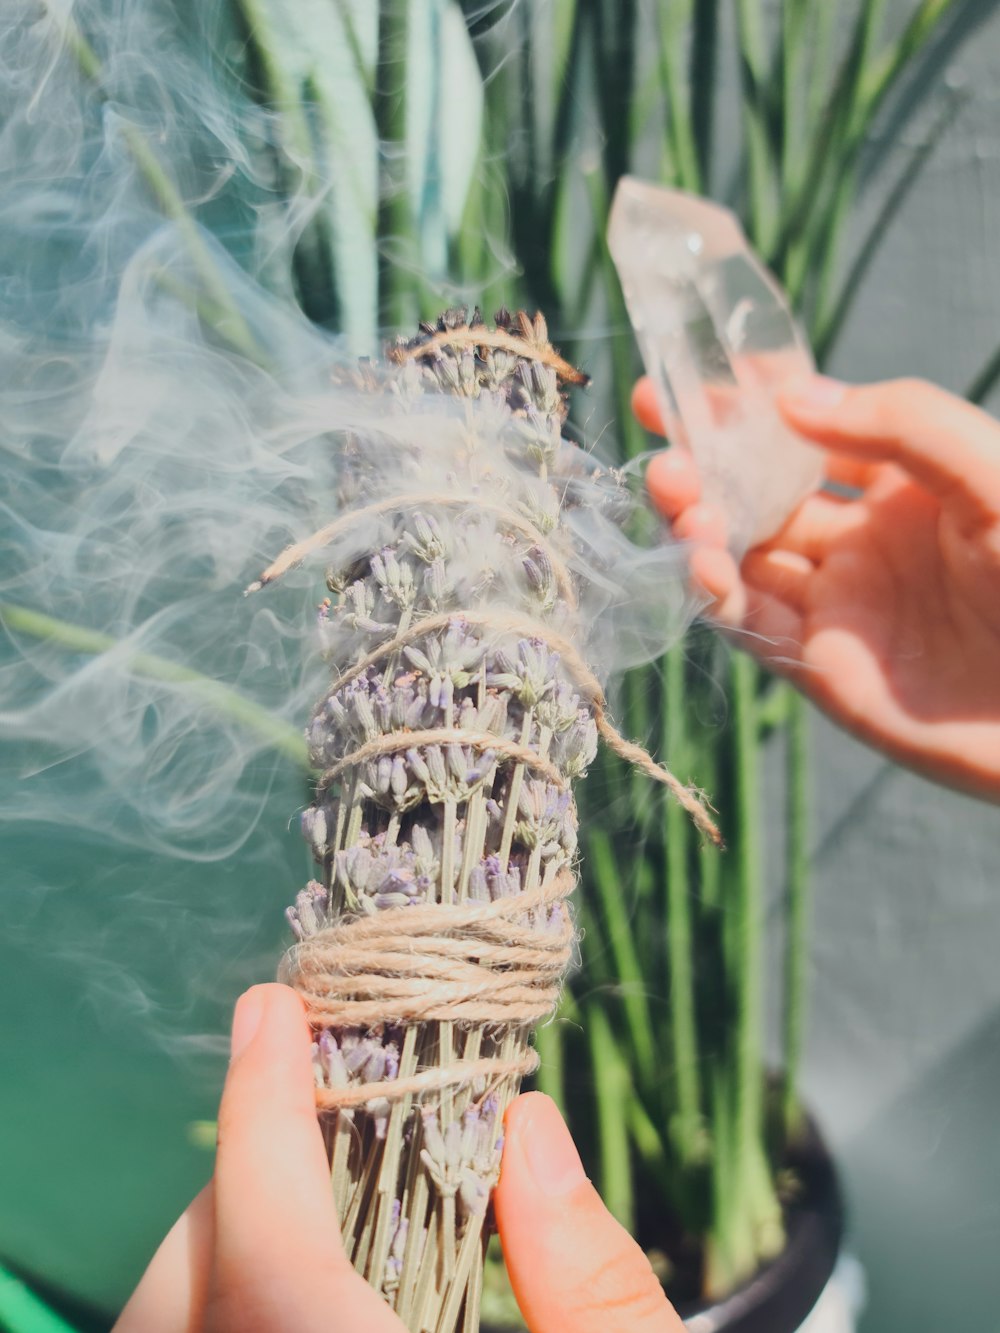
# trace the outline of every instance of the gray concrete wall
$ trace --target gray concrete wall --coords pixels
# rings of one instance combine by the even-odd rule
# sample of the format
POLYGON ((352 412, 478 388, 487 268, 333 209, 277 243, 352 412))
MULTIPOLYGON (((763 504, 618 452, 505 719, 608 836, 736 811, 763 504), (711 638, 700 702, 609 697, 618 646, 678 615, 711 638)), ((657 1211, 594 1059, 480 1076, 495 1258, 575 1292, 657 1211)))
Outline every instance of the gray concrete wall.
MULTIPOLYGON (((993 1329, 1000 1319, 1000 810, 952 795, 878 760, 820 718, 814 729, 815 852, 814 984, 804 1086, 838 1150, 848 1191, 854 1244, 867 1269, 870 1291, 865 1333, 895 1333, 918 1328, 993 1329)), ((949 98, 960 98, 954 119, 887 233, 830 363, 832 373, 863 381, 914 373, 961 391, 1000 342, 1000 11, 994 2, 972 6, 953 47, 922 76, 915 91, 925 93, 931 76, 936 87, 903 133, 893 122, 880 129, 878 174, 855 222, 854 237, 862 236, 888 186, 911 159, 949 98)))

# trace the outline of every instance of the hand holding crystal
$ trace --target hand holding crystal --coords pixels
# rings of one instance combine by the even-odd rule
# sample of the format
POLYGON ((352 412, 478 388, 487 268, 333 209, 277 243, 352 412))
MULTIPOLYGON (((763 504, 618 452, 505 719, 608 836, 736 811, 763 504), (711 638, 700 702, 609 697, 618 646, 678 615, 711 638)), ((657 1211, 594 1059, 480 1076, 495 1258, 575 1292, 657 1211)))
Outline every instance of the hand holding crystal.
MULTIPOLYGON (((690 574, 709 601, 708 614, 760 659, 789 678, 836 722, 889 757, 935 780, 985 799, 1000 801, 1000 426, 989 415, 933 385, 909 380, 852 387, 818 376, 779 394, 777 405, 790 427, 825 450, 826 480, 834 486, 804 499, 775 537, 754 548, 738 564, 728 549, 724 514, 702 502, 699 478, 689 455, 675 448, 653 458, 646 475, 650 495, 679 537, 691 543, 690 574)), ((662 429, 652 386, 642 379, 632 401, 640 421, 650 430, 662 429)))
MULTIPOLYGON (((232 1057, 219 1112, 219 1141, 214 1176, 167 1235, 117 1323, 115 1333, 402 1333, 403 1323, 351 1265, 343 1249, 322 1138, 316 1118, 310 1032, 299 997, 283 985, 254 986, 239 1000, 233 1022, 232 1057)), ((588 1180, 555 1104, 538 1093, 516 1099, 505 1117, 506 1142, 495 1207, 511 1281, 531 1333, 678 1333, 682 1327, 639 1247, 604 1208, 588 1180)))

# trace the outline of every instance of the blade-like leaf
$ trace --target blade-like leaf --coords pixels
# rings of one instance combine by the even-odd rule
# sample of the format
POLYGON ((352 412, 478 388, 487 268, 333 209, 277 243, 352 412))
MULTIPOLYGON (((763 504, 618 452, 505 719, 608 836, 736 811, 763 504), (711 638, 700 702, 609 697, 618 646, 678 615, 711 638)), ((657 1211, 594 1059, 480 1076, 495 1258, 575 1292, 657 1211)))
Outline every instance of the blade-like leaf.
POLYGON ((358 351, 371 351, 376 343, 378 276, 375 231, 378 203, 378 141, 366 72, 375 65, 377 48, 377 11, 365 0, 341 0, 333 7, 325 0, 239 0, 269 73, 270 90, 286 128, 286 148, 301 171, 300 194, 290 202, 291 225, 305 227, 312 217, 323 217, 334 277, 341 330, 358 351))
POLYGON ((442 278, 447 270, 449 243, 460 225, 478 159, 484 102, 482 79, 463 15, 452 0, 410 0, 407 51, 406 88, 406 141, 408 185, 415 228, 419 239, 421 264, 432 279, 442 278))
POLYGON ((869 268, 887 232, 921 177, 924 168, 949 127, 954 123, 961 99, 953 94, 935 122, 925 140, 907 162, 885 198, 836 295, 832 300, 823 300, 836 259, 836 237, 831 237, 832 244, 820 273, 818 304, 812 331, 813 344, 818 360, 828 355, 869 268))

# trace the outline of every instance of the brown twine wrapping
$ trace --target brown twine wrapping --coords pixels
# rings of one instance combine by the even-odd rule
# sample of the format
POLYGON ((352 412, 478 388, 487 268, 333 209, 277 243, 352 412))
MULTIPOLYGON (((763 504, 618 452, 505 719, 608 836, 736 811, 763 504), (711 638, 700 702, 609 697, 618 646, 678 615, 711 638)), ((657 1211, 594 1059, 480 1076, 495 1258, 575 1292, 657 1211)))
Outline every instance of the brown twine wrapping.
POLYGON ((442 346, 468 346, 496 348, 511 352, 519 358, 535 360, 555 370, 563 380, 573 385, 586 386, 589 382, 589 377, 564 359, 545 341, 537 341, 533 330, 527 328, 521 337, 499 329, 491 330, 484 325, 473 324, 438 330, 424 341, 386 348, 386 357, 391 362, 400 364, 407 360, 423 359, 434 354, 442 346))
MULTIPOLYGON (((502 1028, 532 1025, 552 1012, 558 1000, 561 981, 571 959, 574 931, 564 900, 574 888, 575 875, 565 866, 539 887, 485 904, 423 905, 394 909, 335 922, 290 950, 282 965, 282 979, 302 994, 312 1026, 334 1028, 409 1025, 433 1021, 502 1028)), ((533 1051, 513 1058, 486 1057, 440 1069, 422 1071, 408 1078, 317 1091, 317 1104, 328 1109, 344 1109, 382 1098, 393 1100, 430 1090, 529 1072, 538 1063, 533 1051)))
MULTIPOLYGON (((454 618, 463 618, 469 622, 500 626, 502 622, 543 641, 560 654, 594 707, 597 730, 610 749, 626 762, 640 769, 651 779, 667 787, 699 828, 719 849, 724 845, 720 831, 706 808, 703 794, 681 782, 665 765, 654 760, 645 748, 624 738, 607 717, 606 701, 599 683, 568 638, 528 617, 521 619, 514 614, 486 615, 476 612, 452 613, 421 619, 405 633, 387 641, 341 677, 332 689, 336 690, 367 668, 434 628, 446 625, 454 618)), ((360 519, 421 504, 462 505, 499 514, 507 526, 521 532, 548 555, 562 595, 571 609, 578 605, 570 571, 546 537, 516 511, 478 496, 432 492, 421 495, 392 497, 341 516, 300 543, 290 546, 245 591, 245 596, 262 588, 293 568, 312 551, 323 547, 360 519)), ((337 771, 348 765, 343 760, 337 771)))
POLYGON ((323 791, 344 771, 379 756, 431 745, 462 745, 482 751, 492 750, 498 755, 529 767, 543 776, 551 783, 561 788, 566 787, 566 780, 555 765, 531 749, 507 738, 488 732, 476 732, 459 728, 438 728, 426 730, 388 733, 371 741, 340 760, 320 776, 317 789, 323 791))
POLYGON ((539 1066, 539 1057, 533 1049, 528 1049, 523 1055, 506 1060, 499 1057, 486 1057, 445 1067, 425 1070, 410 1077, 386 1082, 359 1084, 340 1089, 318 1088, 315 1095, 316 1106, 322 1110, 350 1110, 376 1100, 397 1101, 409 1096, 419 1096, 424 1093, 463 1086, 481 1079, 495 1086, 503 1077, 524 1076, 533 1072, 539 1066))
MULTIPOLYGON (((547 909, 562 902, 574 887, 574 874, 565 867, 545 884, 488 904, 436 904, 388 910, 332 923, 291 950, 283 963, 282 978, 304 997, 312 1026, 331 1028, 406 1026, 435 1021, 503 1029, 534 1024, 555 1010, 562 979, 572 957, 573 926, 564 905, 553 922, 547 909), (546 915, 540 923, 530 918, 541 909, 546 915)), ((331 694, 409 644, 457 619, 538 639, 556 651, 593 708, 597 730, 611 750, 666 787, 715 845, 722 846, 721 835, 696 791, 683 784, 642 747, 625 739, 608 719, 602 687, 571 641, 549 626, 514 612, 472 611, 425 616, 351 667, 331 686, 331 694)), ((346 1110, 377 1100, 395 1101, 430 1091, 529 1073, 538 1065, 536 1052, 529 1050, 513 1057, 491 1056, 418 1072, 405 1078, 316 1090, 320 1109, 346 1110)), ((570 571, 541 533, 508 507, 475 497, 436 494, 398 497, 349 513, 287 550, 246 591, 253 592, 276 579, 362 518, 418 504, 472 505, 501 515, 503 522, 546 551, 566 602, 577 606, 570 571)), ((338 761, 320 777, 320 791, 345 771, 371 759, 421 746, 458 744, 488 750, 531 769, 562 789, 567 783, 557 767, 530 748, 491 733, 441 728, 381 735, 338 761)))
MULTIPOLYGON (((641 746, 624 738, 607 716, 605 696, 599 682, 569 639, 543 623, 513 612, 472 610, 422 617, 397 636, 379 646, 338 678, 327 693, 334 694, 368 669, 420 638, 457 620, 523 635, 544 642, 555 651, 592 706, 599 734, 613 752, 667 788, 700 830, 719 848, 724 847, 721 833, 705 806, 703 794, 681 782, 664 764, 658 762, 641 746)), ((329 781, 332 773, 340 771, 356 758, 352 756, 322 776, 321 787, 329 781)), ((393 748, 404 749, 426 741, 416 739, 418 733, 411 733, 409 742, 393 748)), ((560 775, 553 777, 546 773, 550 781, 565 785, 560 775)), ((512 742, 501 742, 505 746, 518 749, 512 742)), ((527 757, 511 755, 527 763, 527 757)))
POLYGON ((550 562, 562 596, 571 608, 576 608, 576 593, 568 567, 546 536, 528 520, 507 506, 476 495, 466 495, 443 492, 430 492, 416 495, 397 496, 348 512, 300 542, 287 547, 258 578, 245 589, 245 596, 260 590, 300 564, 307 555, 328 545, 339 535, 364 519, 397 510, 410 509, 422 505, 456 506, 500 515, 505 526, 518 532, 546 554, 550 562))

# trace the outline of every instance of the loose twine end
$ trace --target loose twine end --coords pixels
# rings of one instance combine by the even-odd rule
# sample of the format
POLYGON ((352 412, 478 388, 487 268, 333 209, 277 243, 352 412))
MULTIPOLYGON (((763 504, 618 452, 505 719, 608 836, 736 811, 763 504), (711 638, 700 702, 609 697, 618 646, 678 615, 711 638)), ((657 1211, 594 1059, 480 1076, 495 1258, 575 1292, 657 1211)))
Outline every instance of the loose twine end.
POLYGON ((683 783, 663 764, 657 762, 644 748, 622 736, 608 719, 602 707, 597 707, 596 720, 599 733, 610 750, 657 782, 667 787, 673 796, 691 817, 696 827, 708 837, 715 847, 724 851, 725 845, 720 829, 708 812, 707 801, 703 793, 683 783))

